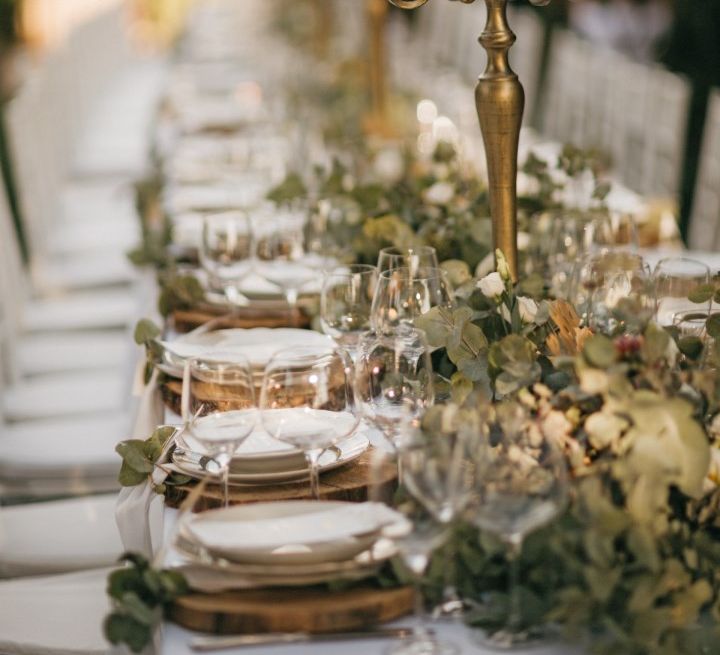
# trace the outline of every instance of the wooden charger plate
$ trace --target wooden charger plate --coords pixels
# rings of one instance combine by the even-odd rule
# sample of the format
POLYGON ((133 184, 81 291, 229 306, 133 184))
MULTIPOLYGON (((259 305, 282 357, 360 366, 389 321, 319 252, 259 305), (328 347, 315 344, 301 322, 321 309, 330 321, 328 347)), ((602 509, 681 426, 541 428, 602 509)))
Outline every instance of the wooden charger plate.
MULTIPOLYGON (((322 474, 320 478, 320 497, 324 500, 338 500, 354 502, 363 502, 369 499, 371 486, 375 486, 376 497, 391 497, 397 486, 397 470, 395 464, 386 463, 376 475, 376 480, 373 484, 371 477, 371 464, 372 448, 355 461, 335 470, 322 474)), ((239 504, 260 502, 311 499, 309 484, 309 479, 300 481, 260 486, 230 486, 229 495, 229 504, 239 504)), ((193 505, 192 511, 196 513, 223 506, 223 490, 221 485, 207 484, 193 505)), ((175 486, 168 486, 165 496, 165 505, 178 509, 196 487, 196 481, 185 485, 175 486)))
POLYGON ((169 619, 185 628, 206 633, 223 634, 294 632, 324 633, 365 629, 377 624, 396 620, 412 611, 414 594, 412 587, 380 589, 368 584, 341 591, 331 591, 324 587, 263 589, 237 591, 214 594, 193 593, 177 599, 169 608, 169 619))

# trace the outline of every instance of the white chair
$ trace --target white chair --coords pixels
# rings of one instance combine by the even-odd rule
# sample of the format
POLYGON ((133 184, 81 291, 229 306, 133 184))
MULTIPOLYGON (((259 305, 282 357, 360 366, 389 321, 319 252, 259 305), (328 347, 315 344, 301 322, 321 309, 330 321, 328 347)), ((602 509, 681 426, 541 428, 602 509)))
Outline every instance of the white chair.
POLYGON ((111 606, 106 593, 107 577, 112 569, 94 569, 77 573, 0 582, 0 606, 3 610, 0 614, 0 652, 9 655, 26 655, 33 653, 48 655, 107 655, 113 651, 102 635, 101 625, 111 606))
POLYGON ((720 90, 714 90, 710 96, 699 164, 689 230, 689 246, 693 249, 711 250, 720 248, 720 90))
POLYGON ((114 516, 117 494, 88 496, 64 500, 0 507, 0 577, 16 577, 34 575, 44 575, 111 566, 117 561, 123 550, 114 516))
POLYGON ((44 497, 60 495, 79 495, 117 490, 119 486, 117 477, 121 461, 113 449, 118 442, 127 438, 131 430, 130 412, 109 412, 101 415, 26 421, 21 423, 5 424, 0 416, 0 490, 5 496, 30 497, 44 497))

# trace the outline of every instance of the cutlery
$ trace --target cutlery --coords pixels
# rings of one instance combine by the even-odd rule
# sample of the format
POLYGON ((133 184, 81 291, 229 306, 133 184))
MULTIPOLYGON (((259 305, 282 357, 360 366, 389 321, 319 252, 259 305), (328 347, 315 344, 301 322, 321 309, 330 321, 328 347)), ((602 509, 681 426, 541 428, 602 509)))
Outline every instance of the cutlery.
POLYGON ((257 634, 196 638, 191 642, 190 647, 194 652, 206 652, 243 647, 284 644, 307 643, 318 643, 336 641, 349 641, 379 639, 401 639, 411 636, 413 632, 411 628, 403 627, 396 628, 386 628, 364 631, 314 634, 306 633, 279 633, 257 634))

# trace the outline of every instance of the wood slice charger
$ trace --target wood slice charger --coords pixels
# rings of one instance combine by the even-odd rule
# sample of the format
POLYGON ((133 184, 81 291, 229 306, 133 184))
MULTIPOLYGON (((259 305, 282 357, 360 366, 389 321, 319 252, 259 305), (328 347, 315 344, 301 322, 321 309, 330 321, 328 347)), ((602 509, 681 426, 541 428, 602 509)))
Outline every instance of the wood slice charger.
POLYGON ((342 591, 329 591, 326 587, 258 589, 210 594, 191 594, 180 598, 168 609, 168 618, 186 628, 207 633, 224 634, 294 632, 324 633, 359 630, 397 619, 411 612, 413 604, 413 587, 381 589, 368 585, 361 585, 342 591))

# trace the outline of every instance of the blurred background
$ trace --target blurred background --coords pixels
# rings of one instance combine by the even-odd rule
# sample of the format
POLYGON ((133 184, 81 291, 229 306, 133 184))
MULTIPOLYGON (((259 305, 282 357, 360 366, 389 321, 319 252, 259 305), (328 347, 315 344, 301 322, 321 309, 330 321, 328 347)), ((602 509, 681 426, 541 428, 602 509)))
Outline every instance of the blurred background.
MULTIPOLYGON (((521 76, 527 96, 525 123, 549 138, 606 151, 626 185, 643 194, 673 198, 684 240, 693 245, 691 222, 710 219, 720 201, 712 188, 703 188, 701 161, 713 119, 713 87, 720 83, 720 0, 554 0, 546 6, 534 7, 526 0, 514 1, 512 26, 520 38, 511 59, 521 76), (660 140, 664 132, 667 136, 661 146, 651 148, 656 158, 659 147, 667 165, 649 167, 638 159, 647 139, 660 140), (657 77, 658 70, 676 73, 677 77, 657 77), (647 136, 650 124, 656 135, 647 136)), ((6 103, 30 69, 48 53, 62 47, 75 28, 114 4, 122 3, 126 6, 127 27, 140 50, 168 49, 179 34, 190 7, 205 0, 0 0, 0 99, 6 103)), ((420 12, 397 12, 396 21, 412 25, 431 20, 432 7, 450 3, 435 0, 420 12)), ((474 77, 481 71, 483 54, 473 36, 462 36, 475 51, 467 66, 467 76, 474 77)), ((10 162, 4 147, 3 166, 5 176, 12 190, 10 162)), ((450 66, 457 55, 449 51, 436 54, 450 66)), ((355 0, 318 0, 332 12, 332 6, 355 0)), ((481 30, 483 17, 471 25, 475 35, 481 30)), ((460 29, 461 21, 443 26, 446 30, 460 29)), ((448 44, 461 36, 447 34, 448 44)), ((708 143, 705 150, 718 150, 708 143)))

